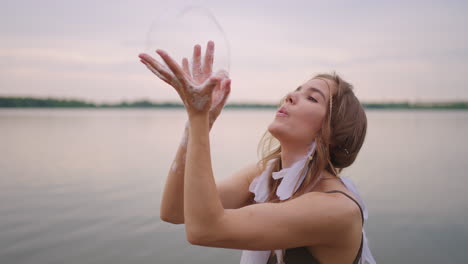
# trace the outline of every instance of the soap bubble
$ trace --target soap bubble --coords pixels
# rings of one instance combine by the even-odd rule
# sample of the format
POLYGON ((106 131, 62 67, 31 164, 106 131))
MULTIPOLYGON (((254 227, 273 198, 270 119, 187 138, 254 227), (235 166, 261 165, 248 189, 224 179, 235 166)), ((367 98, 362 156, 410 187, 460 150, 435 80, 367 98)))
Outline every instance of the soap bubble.
POLYGON ((215 43, 215 50, 213 68, 213 73, 223 69, 229 73, 230 67, 230 49, 228 40, 222 28, 212 13, 207 8, 198 6, 187 7, 177 12, 172 12, 168 10, 161 16, 154 21, 148 33, 145 52, 159 61, 163 62, 161 58, 155 53, 156 49, 161 49, 165 51, 182 66, 182 58, 187 57, 190 62, 192 66, 192 61, 193 47, 197 44, 201 45, 202 56, 204 56, 208 41, 211 40, 215 43))

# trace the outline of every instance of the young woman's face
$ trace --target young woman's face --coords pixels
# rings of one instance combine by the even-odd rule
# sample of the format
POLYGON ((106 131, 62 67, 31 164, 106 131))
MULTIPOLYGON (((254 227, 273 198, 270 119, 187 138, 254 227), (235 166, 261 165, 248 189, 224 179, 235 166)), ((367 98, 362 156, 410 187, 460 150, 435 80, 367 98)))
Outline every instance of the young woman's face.
POLYGON ((329 80, 319 79, 311 79, 297 88, 295 91, 288 93, 284 102, 278 110, 274 119, 268 128, 269 132, 282 143, 305 144, 309 144, 315 137, 321 127, 329 106, 329 100, 330 92, 335 93, 335 86, 333 82, 329 80), (329 86, 333 90, 329 91, 329 86))

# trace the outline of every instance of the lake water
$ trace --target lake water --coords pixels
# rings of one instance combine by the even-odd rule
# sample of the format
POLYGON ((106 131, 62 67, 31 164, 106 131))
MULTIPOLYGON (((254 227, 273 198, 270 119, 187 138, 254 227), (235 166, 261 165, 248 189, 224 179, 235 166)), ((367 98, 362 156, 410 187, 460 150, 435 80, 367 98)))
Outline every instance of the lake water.
MULTIPOLYGON (((175 263, 239 263, 241 251, 237 250, 191 246, 185 239, 184 226, 165 223, 159 219, 159 206, 163 184, 181 137, 186 118, 185 110, 125 109, 0 109, 0 264, 103 263, 175 263)), ((368 110, 368 133, 362 150, 353 166, 343 171, 343 176, 353 179, 366 203, 369 213, 366 230, 371 249, 378 263, 466 263, 468 243, 468 174, 468 111, 400 111, 368 110)), ((228 176, 239 168, 258 159, 256 150, 259 139, 274 116, 274 110, 232 110, 226 109, 215 125, 211 134, 213 169, 217 180, 228 176)))

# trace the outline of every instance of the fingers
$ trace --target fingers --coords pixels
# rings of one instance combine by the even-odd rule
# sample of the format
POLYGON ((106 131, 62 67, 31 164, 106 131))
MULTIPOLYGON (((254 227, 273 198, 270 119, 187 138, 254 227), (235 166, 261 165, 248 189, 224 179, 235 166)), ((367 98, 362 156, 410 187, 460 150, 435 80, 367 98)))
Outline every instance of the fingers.
POLYGON ((214 55, 214 43, 213 41, 209 41, 207 44, 204 60, 203 67, 203 73, 207 75, 208 76, 211 74, 213 65, 214 55))
POLYGON ((175 76, 177 80, 181 83, 183 87, 188 87, 189 85, 184 75, 184 73, 182 69, 180 67, 165 51, 157 49, 159 50, 155 51, 159 54, 164 61, 175 76))
POLYGON ((229 77, 229 73, 227 71, 223 70, 220 70, 216 72, 215 75, 216 76, 218 76, 222 78, 223 79, 228 79, 229 77))
POLYGON ((150 56, 144 53, 139 55, 140 61, 145 64, 148 68, 160 78, 172 85, 171 83, 174 79, 174 75, 170 73, 170 71, 163 65, 150 56))
POLYGON ((147 68, 162 80, 167 83, 170 84, 170 81, 168 80, 160 73, 149 64, 145 61, 144 60, 140 60, 147 68))
POLYGON ((172 80, 167 80, 159 71, 154 68, 147 62, 143 60, 140 60, 146 67, 162 80, 167 83, 174 88, 181 98, 182 98, 183 93, 181 90, 179 82, 176 80, 175 79, 171 81, 172 80))
POLYGON ((204 90, 210 94, 212 93, 216 86, 222 79, 220 77, 216 76, 211 76, 213 77, 210 77, 204 85, 203 84, 202 90, 204 90))
POLYGON ((187 58, 183 58, 182 62, 182 66, 183 70, 186 74, 190 76, 190 72, 188 59, 187 58))
POLYGON ((193 55, 192 73, 194 78, 198 78, 202 74, 201 61, 201 46, 197 44, 197 45, 194 46, 193 55))
POLYGON ((231 80, 229 79, 224 79, 221 83, 221 90, 224 92, 222 101, 220 103, 221 106, 224 106, 230 93, 231 89, 231 80))
POLYGON ((231 89, 231 80, 229 79, 223 79, 221 82, 220 86, 219 91, 220 94, 216 95, 216 102, 211 106, 210 113, 210 119, 211 125, 215 121, 221 112, 225 105, 230 93, 231 89))

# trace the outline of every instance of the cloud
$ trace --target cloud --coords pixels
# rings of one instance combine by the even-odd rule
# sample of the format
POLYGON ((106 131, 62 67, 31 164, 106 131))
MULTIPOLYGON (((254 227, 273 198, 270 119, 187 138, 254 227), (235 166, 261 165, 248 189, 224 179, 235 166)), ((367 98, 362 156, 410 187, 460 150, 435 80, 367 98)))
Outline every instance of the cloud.
MULTIPOLYGON (((336 70, 356 86, 356 94, 364 100, 399 99, 431 99, 468 98, 465 88, 468 65, 468 35, 463 32, 468 19, 465 15, 466 4, 462 2, 378 2, 366 1, 357 3, 334 1, 327 2, 301 1, 279 3, 268 1, 220 3, 213 1, 205 1, 223 27, 230 42, 230 60, 233 85, 231 100, 275 102, 282 96, 315 73, 336 70)), ((10 3, 0 14, 2 41, 0 48, 0 94, 73 95, 98 100, 147 97, 164 100, 178 100, 177 95, 139 63, 137 54, 145 50, 147 34, 153 19, 165 12, 175 12, 186 3, 182 1, 174 3, 151 1, 112 4, 105 2, 75 2, 70 6, 62 2, 56 5, 49 3, 22 5, 20 1, 10 3)), ((191 38, 168 28, 164 31, 164 23, 157 23, 152 32, 157 36, 155 44, 172 49, 178 44, 185 44, 181 51, 173 51, 176 56, 191 56, 191 38)), ((218 58, 227 58, 221 42, 217 42, 218 58)), ((209 36, 208 32, 192 30, 194 34, 201 33, 209 36)))

